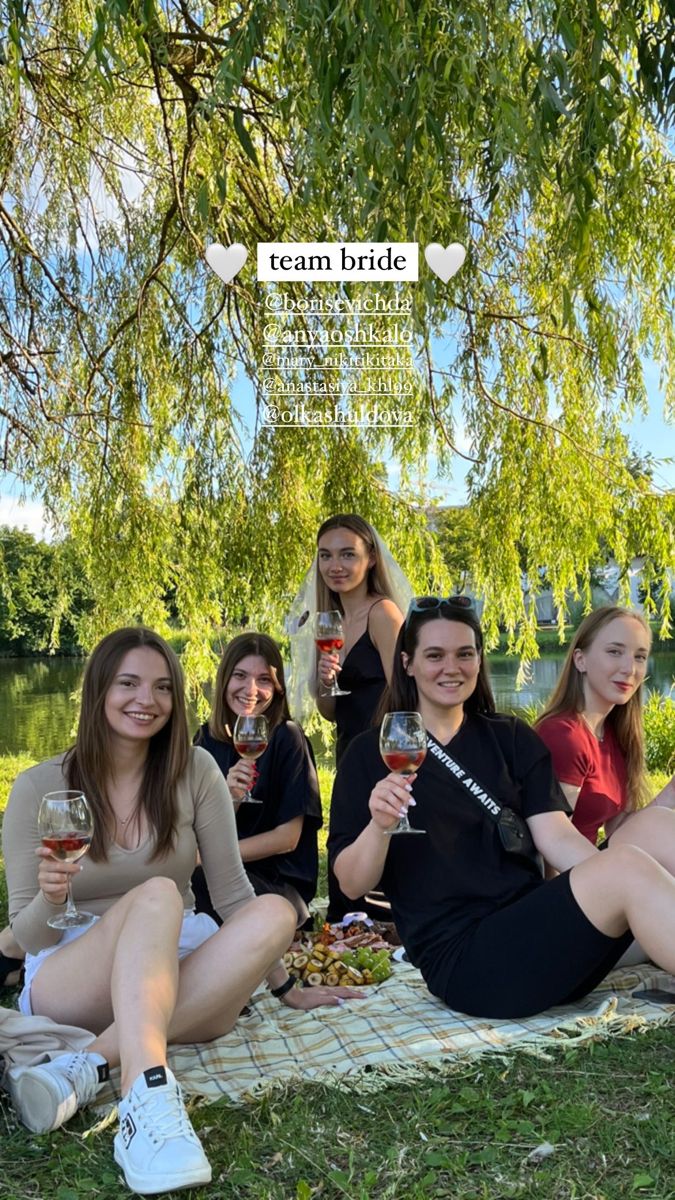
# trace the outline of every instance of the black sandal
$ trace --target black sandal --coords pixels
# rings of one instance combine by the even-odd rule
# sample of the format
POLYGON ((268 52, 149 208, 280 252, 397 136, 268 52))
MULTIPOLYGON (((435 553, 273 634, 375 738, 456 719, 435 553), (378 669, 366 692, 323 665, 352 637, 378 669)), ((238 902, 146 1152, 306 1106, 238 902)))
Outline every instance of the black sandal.
POLYGON ((0 951, 0 987, 17 987, 23 982, 24 960, 19 958, 9 957, 0 951), (8 976, 18 972, 18 979, 12 983, 7 982, 8 976))

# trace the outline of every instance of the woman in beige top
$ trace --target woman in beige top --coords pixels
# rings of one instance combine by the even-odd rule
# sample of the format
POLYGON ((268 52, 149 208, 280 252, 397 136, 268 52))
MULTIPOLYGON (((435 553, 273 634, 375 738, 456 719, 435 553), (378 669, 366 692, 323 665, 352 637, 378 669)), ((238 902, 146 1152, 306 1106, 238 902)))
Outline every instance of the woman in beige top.
POLYGON ((296 916, 289 902, 276 895, 255 897, 241 864, 231 798, 220 770, 207 751, 190 747, 181 670, 175 654, 161 638, 141 626, 110 633, 95 649, 86 667, 77 742, 67 754, 25 771, 14 784, 5 818, 3 837, 12 930, 17 942, 27 951, 25 988, 20 999, 21 1009, 92 1030, 96 1035, 86 1053, 63 1055, 47 1063, 10 1072, 10 1093, 21 1118, 36 1133, 55 1129, 95 1096, 111 1065, 121 1065, 120 1129, 115 1138, 115 1156, 132 1190, 154 1193, 209 1182, 212 1171, 185 1111, 177 1083, 167 1065, 166 1043, 207 1041, 228 1032, 262 978, 285 1005, 298 1009, 342 1001, 349 989, 296 990, 279 958, 293 937, 296 916), (83 791, 95 817, 90 852, 78 863, 61 862, 40 844, 36 814, 45 792, 67 788, 83 791), (194 914, 190 878, 199 851, 214 904, 224 923, 221 929, 205 914, 194 914), (77 904, 96 915, 89 926, 60 933, 47 920, 65 908, 69 877, 77 904))

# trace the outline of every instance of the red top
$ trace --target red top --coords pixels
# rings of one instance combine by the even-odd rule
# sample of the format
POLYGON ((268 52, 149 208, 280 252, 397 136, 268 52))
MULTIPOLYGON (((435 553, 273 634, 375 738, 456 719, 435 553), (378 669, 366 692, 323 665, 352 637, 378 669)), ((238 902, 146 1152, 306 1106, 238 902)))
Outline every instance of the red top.
POLYGON ((560 782, 580 788, 572 819, 573 824, 587 838, 595 844, 600 826, 626 808, 627 798, 626 766, 624 756, 616 740, 613 729, 606 724, 602 742, 596 738, 582 719, 575 714, 550 717, 537 726, 537 732, 548 747, 552 757, 554 770, 560 782))

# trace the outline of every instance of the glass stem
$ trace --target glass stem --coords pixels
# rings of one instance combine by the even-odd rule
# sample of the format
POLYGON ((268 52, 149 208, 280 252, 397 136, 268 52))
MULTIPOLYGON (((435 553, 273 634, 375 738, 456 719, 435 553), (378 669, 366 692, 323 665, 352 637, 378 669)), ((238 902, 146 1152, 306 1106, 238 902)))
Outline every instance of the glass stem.
POLYGON ((69 873, 67 881, 67 904, 65 916, 68 918, 72 918, 73 916, 77 916, 77 910, 73 900, 71 887, 72 883, 72 877, 69 873))

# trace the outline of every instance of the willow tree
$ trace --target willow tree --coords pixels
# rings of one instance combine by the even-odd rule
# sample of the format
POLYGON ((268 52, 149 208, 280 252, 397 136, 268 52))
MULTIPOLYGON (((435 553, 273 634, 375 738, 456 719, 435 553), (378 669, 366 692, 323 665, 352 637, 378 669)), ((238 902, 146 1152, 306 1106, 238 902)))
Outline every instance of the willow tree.
MULTIPOLYGON (((450 583, 426 528, 424 483, 430 462, 448 478, 457 460, 457 426, 462 423, 473 531, 466 565, 485 600, 490 633, 503 620, 521 651, 532 652, 534 612, 523 607, 522 570, 535 591, 543 568, 561 608, 568 590, 584 589, 601 544, 624 566, 639 552, 656 592, 675 556, 673 499, 630 470, 622 421, 647 403, 641 362, 646 354, 660 362, 668 414, 673 414, 673 301, 675 192, 667 122, 674 96, 671 4, 606 0, 468 0, 453 9, 434 0, 280 0, 235 3, 183 0, 2 0, 0 147, 0 346, 3 465, 26 481, 80 546, 98 600, 84 637, 131 615, 162 624, 167 590, 193 634, 187 665, 200 670, 199 646, 222 616, 277 623, 309 557, 315 526, 329 511, 358 510, 379 525, 418 588, 450 583), (236 371, 246 374, 261 402, 265 288, 255 280, 256 241, 462 241, 468 261, 447 286, 426 271, 408 291, 417 357, 406 428, 254 429, 242 439, 232 394, 236 371), (246 244, 252 257, 236 280, 225 288, 203 261, 211 241, 246 244)), ((287 284, 286 296, 308 296, 308 288, 287 284)), ((306 378, 299 368, 287 375, 292 387, 306 378)), ((359 285, 343 285, 343 296, 363 294, 359 285)))

